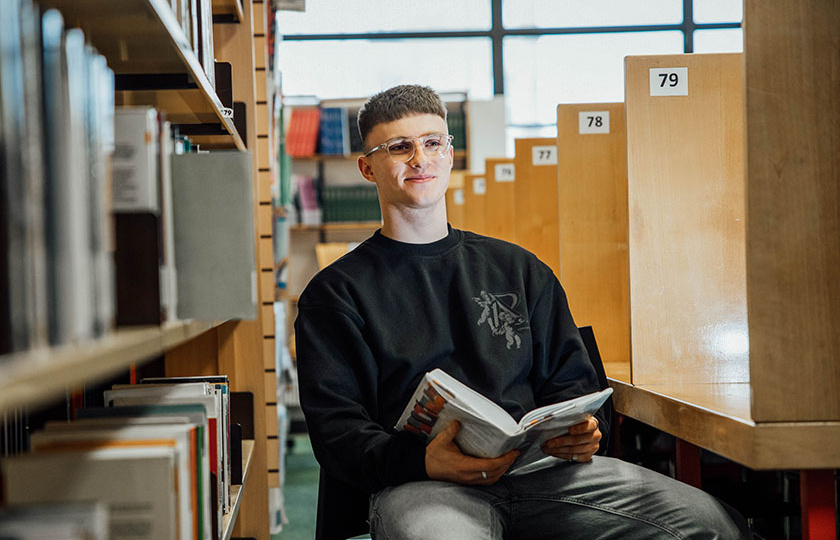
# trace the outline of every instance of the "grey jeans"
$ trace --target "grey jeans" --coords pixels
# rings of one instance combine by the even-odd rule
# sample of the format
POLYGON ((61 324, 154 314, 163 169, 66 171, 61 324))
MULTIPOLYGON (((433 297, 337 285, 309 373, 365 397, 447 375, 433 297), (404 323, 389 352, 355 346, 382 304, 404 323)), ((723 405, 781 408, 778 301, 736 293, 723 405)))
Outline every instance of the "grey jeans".
POLYGON ((378 540, 452 540, 623 539, 715 539, 730 540, 751 538, 746 522, 736 511, 702 491, 650 470, 612 458, 596 456, 590 463, 561 463, 551 468, 520 476, 506 476, 492 486, 469 486, 437 481, 414 482, 384 489, 371 498, 370 521, 372 538, 378 540))

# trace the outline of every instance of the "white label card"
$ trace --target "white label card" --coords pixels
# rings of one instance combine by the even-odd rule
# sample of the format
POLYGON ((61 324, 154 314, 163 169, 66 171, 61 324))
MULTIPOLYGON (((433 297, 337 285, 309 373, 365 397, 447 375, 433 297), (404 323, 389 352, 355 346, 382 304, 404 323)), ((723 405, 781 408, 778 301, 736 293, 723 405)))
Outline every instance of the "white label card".
POLYGON ((673 68, 650 68, 650 96, 688 96, 688 67, 675 67, 673 68))
POLYGON ((579 113, 579 134, 606 134, 610 133, 610 122, 609 111, 585 111, 579 113))
POLYGON ((462 189, 457 189, 453 191, 453 200, 456 205, 464 205, 465 203, 465 197, 464 190, 462 189))
POLYGON ((473 179, 473 193, 477 195, 482 195, 486 194, 486 182, 484 177, 480 177, 473 179))
POLYGON ((495 180, 498 182, 511 182, 515 181, 515 167, 513 163, 502 163, 495 165, 495 180))
POLYGON ((558 162, 558 155, 557 148, 554 144, 550 146, 536 146, 532 147, 532 163, 534 166, 549 165, 556 165, 558 162))

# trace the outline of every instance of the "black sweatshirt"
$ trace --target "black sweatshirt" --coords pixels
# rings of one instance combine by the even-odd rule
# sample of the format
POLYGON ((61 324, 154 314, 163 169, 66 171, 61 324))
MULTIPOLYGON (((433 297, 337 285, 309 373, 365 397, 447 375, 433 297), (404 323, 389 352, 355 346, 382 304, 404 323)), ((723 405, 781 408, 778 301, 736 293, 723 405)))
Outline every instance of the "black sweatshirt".
MULTIPOLYGON (((425 372, 439 367, 497 403, 516 419, 534 408, 598 390, 598 381, 569 310, 566 297, 552 270, 529 252, 510 243, 451 228, 447 237, 431 244, 406 244, 384 237, 380 231, 314 277, 300 297, 295 328, 301 402, 316 459, 332 475, 372 493, 388 485, 426 479, 424 441, 412 434, 394 431, 394 425, 425 372)), ((609 427, 601 413, 596 415, 604 435, 609 427)))

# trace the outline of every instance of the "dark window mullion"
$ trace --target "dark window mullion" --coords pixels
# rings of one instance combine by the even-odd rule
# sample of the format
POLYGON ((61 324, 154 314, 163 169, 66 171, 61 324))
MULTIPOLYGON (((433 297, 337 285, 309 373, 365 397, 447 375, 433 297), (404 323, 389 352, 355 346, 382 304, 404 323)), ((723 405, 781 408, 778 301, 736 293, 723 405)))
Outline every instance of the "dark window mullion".
POLYGON ((683 0, 683 21, 682 28, 684 35, 684 53, 694 53, 693 40, 693 35, 695 28, 693 16, 693 0, 683 0))
POLYGON ((502 0, 491 0, 491 29, 490 33, 492 41, 492 55, 493 77, 494 95, 504 95, 504 71, 503 48, 503 40, 505 33, 502 20, 502 0))

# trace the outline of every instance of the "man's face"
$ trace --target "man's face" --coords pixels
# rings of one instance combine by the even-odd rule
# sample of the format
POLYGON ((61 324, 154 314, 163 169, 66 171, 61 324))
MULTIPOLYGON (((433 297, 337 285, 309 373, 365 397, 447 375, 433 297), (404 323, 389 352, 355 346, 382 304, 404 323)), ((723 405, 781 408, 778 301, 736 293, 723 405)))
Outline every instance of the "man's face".
MULTIPOLYGON (((398 209, 421 209, 434 207, 440 204, 445 204, 444 194, 448 186, 450 172, 453 165, 453 151, 451 146, 443 157, 436 154, 428 155, 417 145, 413 157, 407 162, 395 161, 383 148, 366 157, 359 157, 358 164, 361 173, 367 180, 377 184, 380 200, 384 208, 388 206, 398 209)), ((436 133, 447 133, 446 122, 435 114, 419 114, 401 118, 395 121, 376 125, 368 135, 367 141, 371 148, 396 138, 417 138, 436 133)), ((415 140, 413 144, 420 144, 415 140)))

